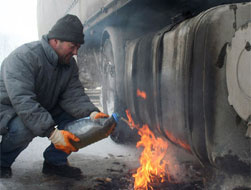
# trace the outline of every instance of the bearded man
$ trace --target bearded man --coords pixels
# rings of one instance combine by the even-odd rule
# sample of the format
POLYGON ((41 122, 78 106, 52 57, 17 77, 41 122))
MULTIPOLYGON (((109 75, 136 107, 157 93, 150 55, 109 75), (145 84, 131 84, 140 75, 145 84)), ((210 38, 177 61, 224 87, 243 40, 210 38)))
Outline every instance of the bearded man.
POLYGON ((44 152, 44 162, 42 172, 45 174, 54 174, 66 177, 74 178, 81 175, 81 170, 68 164, 67 157, 74 151, 78 150, 70 144, 71 140, 76 141, 80 140, 71 133, 64 130, 64 126, 68 123, 77 119, 89 116, 93 119, 108 117, 108 116, 95 107, 86 94, 78 76, 78 68, 72 55, 77 55, 78 50, 84 42, 83 26, 80 20, 76 16, 68 14, 57 21, 48 34, 43 36, 41 40, 25 44, 13 51, 3 62, 1 66, 0 85, 0 133, 2 136, 2 140, 0 144, 0 178, 8 178, 12 176, 11 166, 19 154, 26 148, 35 136, 48 137, 52 143, 44 152))

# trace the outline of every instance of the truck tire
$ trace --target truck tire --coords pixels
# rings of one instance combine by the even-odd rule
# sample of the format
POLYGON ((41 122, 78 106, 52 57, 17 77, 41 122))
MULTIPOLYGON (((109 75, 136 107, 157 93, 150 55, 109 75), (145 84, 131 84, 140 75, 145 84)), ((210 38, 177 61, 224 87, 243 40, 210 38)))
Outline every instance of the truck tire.
MULTIPOLYGON (((102 100, 101 100, 103 107, 104 112, 110 115, 114 112, 118 113, 122 117, 126 118, 125 112, 126 108, 123 102, 124 98, 123 80, 124 66, 124 56, 123 41, 122 37, 121 30, 109 27, 104 31, 102 39, 101 50, 101 58, 102 82, 101 80, 102 88, 102 100)), ((111 139, 116 142, 126 144, 135 143, 139 140, 139 136, 136 129, 131 130, 128 125, 123 122, 120 119, 114 131, 111 135, 111 139)))
POLYGON ((113 54, 112 45, 110 39, 106 39, 103 45, 102 50, 101 58, 102 70, 102 82, 101 80, 102 86, 102 103, 105 114, 106 113, 110 115, 114 112, 114 104, 115 95, 116 91, 114 90, 115 84, 115 71, 114 58, 113 54))

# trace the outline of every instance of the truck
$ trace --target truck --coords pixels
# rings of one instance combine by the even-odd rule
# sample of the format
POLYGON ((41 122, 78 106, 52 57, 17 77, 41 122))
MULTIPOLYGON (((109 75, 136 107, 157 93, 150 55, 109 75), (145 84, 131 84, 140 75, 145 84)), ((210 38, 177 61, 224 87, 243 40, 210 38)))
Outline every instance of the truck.
MULTIPOLYGON (((79 49, 77 60, 81 80, 85 86, 92 87, 101 86, 101 100, 104 111, 109 114, 116 112, 123 116, 125 115, 125 110, 129 110, 134 120, 138 123, 147 123, 155 134, 171 142, 184 149, 198 159, 203 166, 208 166, 232 175, 241 175, 250 178, 251 172, 251 43, 251 1, 244 0, 143 0, 37 0, 38 30, 40 37, 48 32, 51 27, 58 19, 66 14, 73 14, 79 17, 84 26, 85 44, 79 49), (144 98, 140 96, 141 92, 145 94, 144 98)), ((138 139, 137 131, 124 126, 122 121, 111 136, 114 141, 121 143, 130 142, 138 139)))

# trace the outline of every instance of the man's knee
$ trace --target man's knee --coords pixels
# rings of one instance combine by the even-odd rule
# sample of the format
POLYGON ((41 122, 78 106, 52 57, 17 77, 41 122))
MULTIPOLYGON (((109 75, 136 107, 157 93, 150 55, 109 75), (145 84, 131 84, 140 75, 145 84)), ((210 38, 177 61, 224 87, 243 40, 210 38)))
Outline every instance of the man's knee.
POLYGON ((24 125, 20 118, 17 116, 11 120, 8 125, 8 132, 2 138, 2 144, 8 144, 8 146, 13 146, 13 148, 15 148, 23 146, 27 146, 32 140, 35 137, 30 130, 26 127, 24 125))

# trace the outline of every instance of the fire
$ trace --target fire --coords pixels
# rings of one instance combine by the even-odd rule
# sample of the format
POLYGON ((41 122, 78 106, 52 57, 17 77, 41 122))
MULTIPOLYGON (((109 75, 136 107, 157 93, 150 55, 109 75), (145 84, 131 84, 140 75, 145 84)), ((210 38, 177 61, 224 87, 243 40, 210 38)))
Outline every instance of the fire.
POLYGON ((166 130, 165 129, 165 133, 169 139, 185 149, 190 152, 191 152, 191 149, 189 145, 179 139, 174 136, 173 135, 172 133, 166 130))
MULTIPOLYGON (((137 170, 137 174, 133 174, 134 180, 135 178, 134 185, 134 190, 145 190, 154 189, 154 184, 163 183, 166 179, 170 182, 176 182, 171 180, 171 176, 172 168, 176 168, 177 165, 173 163, 173 159, 167 158, 168 142, 159 137, 155 137, 154 133, 149 129, 148 125, 143 125, 142 127, 134 122, 131 113, 126 109, 126 113, 128 120, 124 121, 127 122, 131 129, 136 128, 138 131, 138 133, 141 137, 140 141, 137 143, 136 147, 138 148, 142 147, 143 151, 140 157, 140 166, 137 170)), ((175 137, 171 132, 165 131, 165 133, 169 139, 178 144, 187 150, 191 151, 190 147, 186 143, 175 137)), ((137 89, 137 96, 146 99, 146 92, 137 89)))
POLYGON ((132 176, 135 178, 134 187, 135 190, 140 189, 145 189, 147 190, 149 188, 154 189, 151 187, 151 183, 155 182, 159 183, 164 182, 164 178, 168 175, 167 171, 168 161, 164 160, 168 146, 167 142, 166 142, 160 138, 156 138, 152 132, 147 125, 143 125, 138 132, 141 137, 141 140, 136 144, 137 148, 141 147, 145 148, 141 154, 140 161, 141 166, 137 169, 137 173, 132 176))
POLYGON ((135 128, 139 130, 140 128, 138 124, 135 124, 133 120, 130 112, 128 111, 130 110, 126 110, 126 114, 128 119, 128 121, 130 125, 129 126, 133 128, 131 129, 135 128))
POLYGON ((147 97, 145 92, 138 89, 137 90, 137 96, 142 98, 144 99, 148 98, 147 97))
POLYGON ((170 177, 167 171, 168 171, 168 166, 170 163, 166 160, 165 159, 166 152, 168 147, 168 143, 162 139, 160 138, 156 138, 152 131, 149 129, 148 125, 144 125, 140 128, 136 125, 132 119, 130 112, 127 109, 126 112, 128 119, 132 126, 133 126, 138 129, 138 133, 141 137, 141 140, 136 144, 137 148, 141 147, 145 148, 141 154, 140 161, 141 166, 137 169, 137 173, 132 176, 135 178, 134 187, 135 190, 144 190, 153 189, 152 185, 150 184, 156 183, 160 183, 164 182, 165 178, 167 177, 170 182, 170 177))

